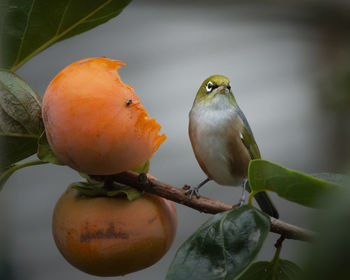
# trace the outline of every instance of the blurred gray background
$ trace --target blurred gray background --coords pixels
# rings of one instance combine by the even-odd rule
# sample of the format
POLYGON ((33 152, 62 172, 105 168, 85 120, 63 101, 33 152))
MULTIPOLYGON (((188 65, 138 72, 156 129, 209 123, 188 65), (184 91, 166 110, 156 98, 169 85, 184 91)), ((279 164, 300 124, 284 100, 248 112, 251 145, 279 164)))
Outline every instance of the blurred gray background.
MULTIPOLYGON (((234 4, 229 1, 218 2, 200 1, 189 4, 185 2, 147 1, 135 0, 118 17, 88 32, 54 45, 25 64, 18 72, 42 96, 51 79, 68 64, 86 57, 104 56, 125 61, 128 67, 118 71, 125 82, 133 86, 141 101, 151 116, 157 118, 168 138, 161 146, 151 161, 151 173, 162 181, 180 187, 186 184, 196 185, 205 178, 193 155, 187 132, 188 114, 199 86, 206 77, 213 74, 222 74, 229 77, 237 100, 249 121, 264 158, 304 172, 341 171, 346 167, 345 160, 349 158, 349 150, 346 146, 349 140, 349 112, 340 108, 344 102, 335 98, 333 73, 347 67, 343 62, 348 50, 342 34, 342 11, 348 7, 345 1, 335 1, 329 7, 326 1, 320 1, 325 5, 313 6, 312 1, 306 1, 309 5, 247 4, 234 4)), ((0 253, 12 279, 42 280, 81 279, 99 279, 77 270, 64 260, 55 246, 51 232, 51 218, 55 202, 71 182, 79 180, 78 174, 67 167, 47 165, 20 170, 8 181, 0 195, 0 253)), ((122 279, 164 279, 168 267, 177 249, 209 216, 177 204, 179 223, 176 239, 171 249, 162 260, 150 268, 127 275, 122 279)), ((311 227, 312 210, 283 200, 272 194, 283 220, 300 226, 311 227)), ((214 183, 210 183, 200 191, 205 196, 230 203, 236 203, 240 197, 241 189, 221 187, 214 183)), ((302 242, 286 240, 282 252, 282 257, 301 264, 308 245, 302 242)), ((279 236, 271 234, 258 259, 271 259, 274 252, 273 244, 279 236)))

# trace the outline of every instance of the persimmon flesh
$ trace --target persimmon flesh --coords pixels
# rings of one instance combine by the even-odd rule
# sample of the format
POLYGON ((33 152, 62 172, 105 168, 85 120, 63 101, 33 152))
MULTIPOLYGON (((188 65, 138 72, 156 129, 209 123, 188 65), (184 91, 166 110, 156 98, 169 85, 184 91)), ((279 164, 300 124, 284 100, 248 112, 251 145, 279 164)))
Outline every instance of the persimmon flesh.
POLYGON ((107 175, 129 170, 138 166, 148 160, 166 138, 165 134, 159 135, 161 127, 154 118, 149 118, 148 114, 140 102, 132 87, 123 83, 119 76, 117 71, 121 66, 125 66, 124 62, 102 57, 84 59, 67 66, 50 83, 45 93, 43 100, 42 112, 48 141, 55 154, 61 162, 80 172, 93 175, 107 175))
POLYGON ((67 261, 77 268, 87 273, 99 276, 119 276, 145 268, 157 262, 169 249, 175 236, 177 225, 177 215, 174 203, 157 196, 146 194, 133 201, 118 197, 88 197, 81 194, 76 190, 70 189, 63 194, 55 206, 52 227, 54 239, 59 250, 67 261))

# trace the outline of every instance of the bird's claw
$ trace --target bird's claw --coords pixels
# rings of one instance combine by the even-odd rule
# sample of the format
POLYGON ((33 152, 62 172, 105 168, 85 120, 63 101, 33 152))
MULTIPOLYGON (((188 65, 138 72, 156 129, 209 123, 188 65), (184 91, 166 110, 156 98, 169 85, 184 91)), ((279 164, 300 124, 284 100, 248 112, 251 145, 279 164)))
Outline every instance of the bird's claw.
POLYGON ((200 199, 199 189, 198 187, 194 187, 186 185, 184 188, 185 189, 185 193, 187 196, 188 194, 191 201, 192 198, 194 193, 198 199, 199 197, 200 199))
POLYGON ((246 199, 242 198, 240 199, 238 205, 239 203, 239 207, 243 206, 245 204, 245 200, 246 199))
POLYGON ((245 192, 247 187, 247 185, 246 187, 248 181, 247 180, 246 178, 242 183, 242 186, 243 188, 241 197, 239 201, 239 207, 243 206, 245 203, 246 196, 246 192, 245 192))

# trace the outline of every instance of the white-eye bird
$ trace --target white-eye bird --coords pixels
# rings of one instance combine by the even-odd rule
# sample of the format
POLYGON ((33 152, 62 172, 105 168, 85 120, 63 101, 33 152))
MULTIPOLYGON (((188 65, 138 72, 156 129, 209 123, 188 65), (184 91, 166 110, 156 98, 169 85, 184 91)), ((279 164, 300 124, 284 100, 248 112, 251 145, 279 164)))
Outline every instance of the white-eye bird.
MULTIPOLYGON (((260 152, 255 140, 251 129, 244 114, 239 107, 231 90, 230 82, 227 77, 220 75, 213 75, 206 79, 199 88, 189 115, 189 134, 193 150, 196 158, 203 172, 207 175, 207 179, 202 182, 196 187, 190 187, 186 192, 192 199, 193 193, 199 198, 199 188, 209 181, 212 180, 221 185, 232 186, 242 185, 244 187, 241 202, 244 201, 244 194, 247 183, 248 167, 250 160, 261 158, 260 152)), ((262 210, 271 216, 278 218, 278 212, 265 192, 261 192, 254 196, 262 210)))

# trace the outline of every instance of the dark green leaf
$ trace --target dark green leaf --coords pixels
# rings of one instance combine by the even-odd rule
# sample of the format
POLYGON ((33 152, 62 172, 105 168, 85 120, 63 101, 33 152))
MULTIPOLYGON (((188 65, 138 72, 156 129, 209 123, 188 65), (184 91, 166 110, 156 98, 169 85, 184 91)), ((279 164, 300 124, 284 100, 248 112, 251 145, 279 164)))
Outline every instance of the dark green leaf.
POLYGON ((288 200, 310 207, 319 207, 323 205, 319 203, 320 196, 321 197, 327 193, 331 193, 339 190, 340 186, 334 183, 324 181, 300 172, 286 168, 271 162, 263 160, 254 160, 250 162, 248 173, 249 183, 253 192, 268 191, 276 192, 280 196, 288 200))
POLYGON ((92 197, 101 196, 105 196, 105 192, 103 188, 103 182, 102 182, 99 184, 94 184, 94 185, 88 182, 73 182, 69 187, 77 190, 81 193, 87 196, 92 197))
POLYGON ((38 143, 38 148, 37 155, 39 159, 45 162, 46 162, 58 165, 64 165, 64 164, 60 162, 60 160, 56 157, 51 148, 48 142, 45 131, 44 131, 40 137, 38 143))
POLYGON ((264 261, 254 263, 236 280, 300 280, 302 275, 302 271, 299 266, 287 260, 279 259, 274 265, 272 262, 264 261))
POLYGON ((346 185, 350 183, 350 177, 346 175, 342 174, 334 173, 316 173, 312 174, 309 174, 312 176, 325 181, 334 183, 340 185, 346 185))
POLYGON ((38 139, 34 137, 27 137, 22 134, 18 134, 20 135, 14 134, 10 135, 10 134, 5 135, 0 132, 0 148, 1 152, 0 159, 0 173, 6 170, 12 164, 28 157, 35 154, 37 147, 37 143, 38 139))
POLYGON ((269 231, 270 227, 270 221, 267 215, 253 207, 247 205, 233 210, 220 213, 212 217, 197 230, 179 249, 169 269, 166 280, 188 280, 205 279, 207 280, 232 279, 241 273, 254 259, 260 250, 269 231))
POLYGON ((104 177, 102 176, 100 180, 99 178, 99 180, 95 178, 98 176, 95 176, 93 177, 87 174, 79 172, 79 175, 85 179, 91 184, 98 184, 102 182, 104 182, 104 177))
POLYGON ((140 165, 135 168, 132 169, 132 171, 139 173, 148 173, 150 168, 150 160, 147 160, 146 162, 140 165))
POLYGON ((9 69, 16 70, 31 58, 55 43, 91 29, 107 21, 121 13, 121 12, 131 0, 87 0, 83 1, 61 0, 5 0, 2 4, 2 26, 0 32, 0 41, 2 41, 2 48, 1 67, 9 69))
POLYGON ((350 188, 350 184, 338 193, 332 196, 328 196, 324 197, 325 203, 328 206, 326 210, 316 214, 313 218, 314 224, 314 228, 318 233, 317 237, 312 244, 310 253, 304 266, 306 275, 303 279, 307 280, 311 279, 324 280, 334 279, 339 280, 349 280, 350 242, 350 188))
POLYGON ((104 188, 104 182, 100 181, 90 180, 86 182, 78 182, 72 183, 69 187, 77 190, 83 194, 92 197, 103 196, 107 197, 122 196, 126 197, 130 201, 134 200, 140 197, 142 193, 135 189, 128 186, 115 183, 108 188, 104 188))
POLYGON ((142 193, 136 189, 133 188, 128 186, 123 185, 119 185, 115 190, 107 191, 107 196, 112 197, 122 195, 126 196, 128 200, 132 201, 138 198, 142 195, 142 193))
POLYGON ((41 98, 27 83, 18 76, 11 72, 4 70, 0 70, 0 138, 1 150, 0 173, 12 164, 21 160, 35 153, 37 149, 37 141, 43 130, 43 123, 41 117, 41 98))

